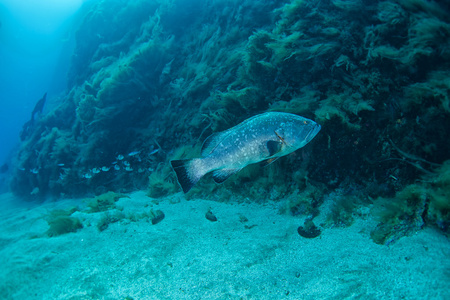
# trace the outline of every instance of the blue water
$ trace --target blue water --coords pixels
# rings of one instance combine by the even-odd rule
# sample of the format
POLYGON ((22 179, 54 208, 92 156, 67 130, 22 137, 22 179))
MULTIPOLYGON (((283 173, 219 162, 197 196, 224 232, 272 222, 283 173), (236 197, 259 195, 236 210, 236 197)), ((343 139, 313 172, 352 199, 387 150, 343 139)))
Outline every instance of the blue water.
POLYGON ((81 0, 58 1, 47 0, 43 1, 5 0, 0 3, 0 98, 1 107, 0 114, 0 126, 1 130, 0 139, 0 164, 6 163, 11 164, 11 151, 17 148, 19 141, 19 133, 24 123, 30 119, 30 115, 36 103, 44 93, 48 92, 47 104, 43 112, 48 112, 61 92, 67 90, 67 74, 74 45, 74 33, 79 16, 77 14, 82 4, 81 0))

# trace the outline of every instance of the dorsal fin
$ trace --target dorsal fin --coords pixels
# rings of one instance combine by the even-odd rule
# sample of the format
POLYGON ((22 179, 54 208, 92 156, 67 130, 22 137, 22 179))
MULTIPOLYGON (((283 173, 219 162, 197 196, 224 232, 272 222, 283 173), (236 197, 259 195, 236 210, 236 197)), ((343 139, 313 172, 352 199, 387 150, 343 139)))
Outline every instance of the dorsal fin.
POLYGON ((201 153, 202 157, 205 157, 212 153, 214 150, 220 143, 222 141, 229 135, 228 131, 226 131, 222 132, 214 133, 207 137, 203 143, 201 150, 201 153))
POLYGON ((202 145, 201 151, 201 155, 204 157, 210 154, 217 145, 216 140, 218 135, 220 135, 220 133, 213 133, 205 139, 202 145))
POLYGON ((253 119, 255 119, 260 116, 258 115, 251 117, 246 120, 229 129, 222 132, 214 133, 207 137, 203 143, 201 150, 201 154, 203 158, 211 154, 218 145, 233 131, 240 131, 242 127, 244 127, 253 119))

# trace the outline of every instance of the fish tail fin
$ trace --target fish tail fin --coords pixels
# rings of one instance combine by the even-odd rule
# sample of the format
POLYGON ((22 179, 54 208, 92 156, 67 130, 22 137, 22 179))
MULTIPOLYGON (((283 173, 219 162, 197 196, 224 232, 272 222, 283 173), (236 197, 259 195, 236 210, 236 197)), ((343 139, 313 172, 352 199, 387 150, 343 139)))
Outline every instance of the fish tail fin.
POLYGON ((203 174, 197 171, 193 162, 199 159, 189 159, 185 160, 171 160, 171 165, 176 174, 178 182, 182 189, 185 194, 203 177, 204 173, 203 174))

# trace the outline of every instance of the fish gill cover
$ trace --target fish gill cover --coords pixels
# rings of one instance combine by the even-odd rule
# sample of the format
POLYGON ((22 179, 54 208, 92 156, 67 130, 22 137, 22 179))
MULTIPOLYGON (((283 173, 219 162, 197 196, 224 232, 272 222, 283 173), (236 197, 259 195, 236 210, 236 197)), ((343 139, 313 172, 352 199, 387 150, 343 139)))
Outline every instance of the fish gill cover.
MULTIPOLYGON (((256 200, 294 198, 287 206, 290 213, 299 213, 302 199, 308 198, 304 211, 314 212, 327 193, 363 198, 375 203, 396 202, 390 214, 403 221, 405 215, 422 223, 434 223, 446 231, 450 220, 449 153, 448 130, 450 126, 450 19, 448 7, 435 1, 415 0, 381 1, 357 0, 332 0, 252 1, 248 0, 174 1, 108 0, 93 3, 78 30, 67 92, 55 109, 37 121, 32 132, 22 144, 16 158, 17 166, 10 186, 16 194, 26 197, 97 194, 112 190, 120 192, 148 188, 150 196, 157 197, 180 192, 168 161, 195 157, 202 141, 212 133, 225 130, 254 115, 268 111, 290 112, 311 119, 322 125, 322 131, 311 144, 267 167, 248 167, 223 185, 216 185, 204 179, 188 194, 220 199, 232 197, 249 197, 256 200)), ((342 208, 333 218, 336 224, 345 224, 350 215, 342 217, 342 208)), ((381 243, 389 238, 389 229, 381 228, 381 243)))

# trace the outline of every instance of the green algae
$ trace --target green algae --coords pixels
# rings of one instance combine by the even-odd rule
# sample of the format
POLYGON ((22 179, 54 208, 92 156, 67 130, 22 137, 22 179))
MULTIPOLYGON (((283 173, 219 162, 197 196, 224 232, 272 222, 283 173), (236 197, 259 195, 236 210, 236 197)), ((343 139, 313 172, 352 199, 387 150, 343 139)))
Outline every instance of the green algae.
POLYGON ((127 195, 113 192, 108 192, 95 197, 86 199, 85 200, 87 203, 88 208, 87 212, 89 213, 93 213, 102 212, 110 210, 117 208, 115 203, 121 198, 130 198, 127 195))
POLYGON ((75 232, 83 227, 79 219, 71 217, 63 216, 61 216, 50 220, 48 220, 48 224, 50 227, 47 232, 48 237, 54 237, 65 234, 73 232, 75 232))
POLYGON ((54 237, 68 233, 75 232, 83 227, 81 222, 78 218, 70 216, 75 212, 78 211, 78 207, 73 207, 66 209, 59 209, 50 211, 45 218, 49 226, 49 228, 45 234, 50 237, 54 237))
POLYGON ((447 233, 450 225, 450 161, 446 161, 445 163, 431 174, 424 177, 425 180, 421 183, 412 184, 407 186, 402 190, 396 193, 395 197, 391 198, 381 198, 376 200, 373 209, 373 213, 380 222, 376 228, 371 233, 371 237, 376 243, 383 244, 389 244, 403 236, 410 235, 428 225, 439 228, 447 233))

